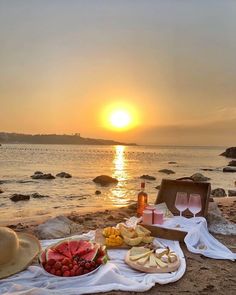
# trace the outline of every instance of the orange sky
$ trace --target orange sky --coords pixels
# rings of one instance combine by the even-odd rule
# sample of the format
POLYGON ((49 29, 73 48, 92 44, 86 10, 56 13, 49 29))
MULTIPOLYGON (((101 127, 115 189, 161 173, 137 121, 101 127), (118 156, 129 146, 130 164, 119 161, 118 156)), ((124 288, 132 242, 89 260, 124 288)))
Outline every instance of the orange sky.
POLYGON ((179 1, 175 0, 157 1, 105 1, 90 1, 4 1, 0 2, 0 102, 1 108, 0 131, 34 133, 71 133, 80 132, 84 137, 107 138, 147 144, 228 145, 235 144, 236 127, 236 66, 235 53, 236 1, 179 1), (121 133, 104 127, 104 112, 109 106, 122 104, 132 109, 136 121, 135 128, 121 133))

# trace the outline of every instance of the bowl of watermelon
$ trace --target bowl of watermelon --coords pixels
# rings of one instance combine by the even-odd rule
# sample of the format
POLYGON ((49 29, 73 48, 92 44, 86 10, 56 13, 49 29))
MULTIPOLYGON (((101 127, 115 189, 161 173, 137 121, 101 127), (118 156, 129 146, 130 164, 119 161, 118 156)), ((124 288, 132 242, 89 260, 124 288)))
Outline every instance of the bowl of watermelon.
POLYGON ((86 275, 90 274, 96 271, 99 267, 107 262, 108 258, 106 250, 106 246, 101 245, 87 240, 72 239, 70 240, 63 240, 56 244, 52 245, 48 247, 39 254, 39 262, 46 272, 50 273, 52 275, 64 277, 70 277, 86 275))

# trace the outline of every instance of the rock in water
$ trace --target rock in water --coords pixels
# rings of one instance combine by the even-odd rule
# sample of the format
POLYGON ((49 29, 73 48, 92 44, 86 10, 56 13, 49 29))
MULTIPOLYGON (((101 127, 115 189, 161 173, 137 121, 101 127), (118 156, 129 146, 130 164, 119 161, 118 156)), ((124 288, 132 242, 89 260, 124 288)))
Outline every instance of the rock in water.
POLYGON ((142 179, 149 180, 155 180, 157 179, 153 176, 147 175, 143 175, 139 177, 142 179))
POLYGON ((30 199, 30 195, 16 194, 18 193, 14 194, 10 197, 11 201, 15 202, 22 201, 26 201, 30 199))
POLYGON ((36 230, 35 231, 39 239, 49 239, 60 238, 68 236, 72 234, 81 232, 82 228, 82 226, 68 219, 67 217, 63 216, 58 216, 58 217, 50 219, 44 223, 37 226, 36 230))
POLYGON ((236 190, 228 190, 228 195, 229 197, 236 196, 236 190))
POLYGON ((38 170, 37 172, 39 173, 36 173, 30 177, 33 179, 39 179, 48 180, 55 179, 55 178, 51 173, 45 174, 41 173, 40 171, 40 174, 38 170))
POLYGON ((208 215, 207 216, 208 227, 209 231, 216 234, 231 235, 236 235, 236 224, 230 222, 224 218, 220 210, 215 202, 210 202, 212 203, 209 203, 208 215))
POLYGON ((230 158, 236 158, 236 147, 229 147, 231 148, 227 148, 226 151, 221 154, 223 156, 230 158))
POLYGON ((209 180, 211 179, 207 177, 200 173, 196 173, 194 174, 190 177, 193 181, 200 182, 204 182, 209 180))
POLYGON ((45 174, 43 172, 39 171, 35 171, 34 174, 37 174, 35 175, 40 174, 42 174, 40 175, 45 174))
POLYGON ((100 175, 93 179, 94 182, 99 184, 103 186, 105 186, 111 184, 117 184, 118 182, 118 180, 112 177, 105 175, 100 175))
POLYGON ((38 198, 36 199, 45 198, 49 198, 49 196, 47 195, 42 195, 38 193, 34 193, 30 196, 33 198, 38 198))
POLYGON ((72 176, 72 175, 66 172, 61 172, 57 174, 56 173, 56 177, 65 178, 71 178, 72 176))
POLYGON ((223 197, 227 196, 227 195, 224 189, 222 188, 216 188, 215 190, 214 188, 211 192, 211 196, 216 197, 223 197))
POLYGON ((233 160, 229 162, 228 166, 231 166, 236 167, 236 160, 233 160))
POLYGON ((223 167, 223 172, 234 173, 236 172, 236 167, 225 167, 224 169, 223 167))
POLYGON ((170 174, 174 174, 176 173, 172 170, 168 169, 163 169, 159 170, 159 172, 164 173, 169 175, 170 174))

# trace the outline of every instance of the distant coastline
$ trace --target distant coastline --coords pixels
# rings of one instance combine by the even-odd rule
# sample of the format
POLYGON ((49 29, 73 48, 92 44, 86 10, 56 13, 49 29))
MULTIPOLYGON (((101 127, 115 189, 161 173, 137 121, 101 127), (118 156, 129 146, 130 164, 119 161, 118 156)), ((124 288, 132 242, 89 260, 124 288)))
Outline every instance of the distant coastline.
POLYGON ((30 134, 12 133, 0 132, 0 144, 65 144, 88 145, 121 145, 134 146, 138 144, 134 143, 128 143, 120 142, 112 140, 101 139, 87 138, 83 137, 78 133, 71 135, 63 134, 65 135, 49 134, 30 134))

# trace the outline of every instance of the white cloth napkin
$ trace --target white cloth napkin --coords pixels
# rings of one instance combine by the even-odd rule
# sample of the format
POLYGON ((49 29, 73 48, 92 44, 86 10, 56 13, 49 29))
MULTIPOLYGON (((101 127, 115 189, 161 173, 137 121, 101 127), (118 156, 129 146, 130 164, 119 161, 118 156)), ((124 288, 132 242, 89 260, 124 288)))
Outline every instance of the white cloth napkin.
POLYGON ((223 259, 236 260, 236 253, 231 252, 230 250, 216 239, 209 233, 206 219, 203 217, 187 218, 179 216, 174 216, 176 217, 166 219, 161 227, 177 229, 188 232, 184 240, 184 241, 189 251, 195 253, 201 254, 207 257, 217 259, 223 259))
MULTIPOLYGON (((143 273, 133 270, 123 261, 127 250, 109 250, 108 254, 110 258, 109 262, 101 267, 94 273, 86 276, 66 278, 53 276, 44 271, 40 266, 31 266, 26 270, 20 273, 0 281, 0 294, 9 295, 24 295, 28 294, 33 295, 46 295, 65 294, 67 295, 90 294, 98 292, 107 292, 113 290, 140 292, 147 291, 157 283, 161 284, 165 284, 177 281, 184 275, 186 268, 186 262, 182 251, 178 242, 174 241, 162 240, 163 243, 175 251, 180 257, 181 264, 178 270, 170 273, 150 274, 143 273)), ((86 234, 77 237, 85 239, 94 239, 94 230, 86 234)), ((58 241, 59 240, 45 240, 41 242, 43 248, 58 241)))

